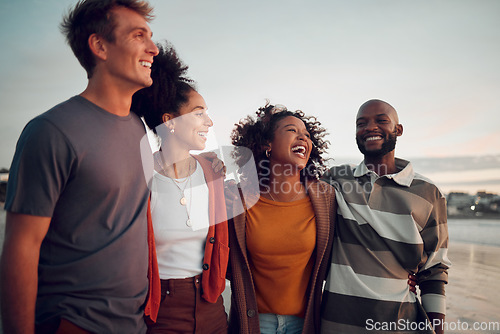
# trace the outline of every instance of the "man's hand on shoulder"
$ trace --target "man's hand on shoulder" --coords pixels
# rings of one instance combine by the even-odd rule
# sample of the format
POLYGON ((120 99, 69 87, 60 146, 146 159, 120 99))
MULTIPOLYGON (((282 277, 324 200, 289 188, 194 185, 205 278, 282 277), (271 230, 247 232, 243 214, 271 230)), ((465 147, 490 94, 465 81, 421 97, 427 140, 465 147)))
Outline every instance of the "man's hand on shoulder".
POLYGON ((219 176, 225 177, 226 173, 226 166, 225 166, 223 161, 219 159, 216 153, 212 152, 204 152, 199 155, 201 156, 212 163, 212 168, 216 174, 221 175, 219 176))
POLYGON ((407 282, 409 286, 409 290, 415 294, 418 292, 416 292, 417 280, 416 276, 410 273, 408 276, 408 280, 407 282))

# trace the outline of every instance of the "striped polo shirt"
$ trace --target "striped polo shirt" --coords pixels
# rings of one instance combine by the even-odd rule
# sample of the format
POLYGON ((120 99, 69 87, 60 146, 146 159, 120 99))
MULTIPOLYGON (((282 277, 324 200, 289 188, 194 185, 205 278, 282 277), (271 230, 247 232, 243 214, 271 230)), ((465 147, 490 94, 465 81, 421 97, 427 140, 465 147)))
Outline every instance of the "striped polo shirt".
POLYGON ((385 330, 425 333, 429 328, 423 328, 427 312, 445 313, 445 302, 444 285, 447 281, 447 270, 450 265, 447 255, 448 235, 445 197, 430 180, 414 172, 410 162, 396 158, 397 173, 381 176, 368 169, 364 162, 353 168, 347 165, 333 167, 323 178, 335 187, 338 205, 338 220, 333 247, 331 264, 323 297, 322 312, 322 333, 358 333, 385 330), (409 273, 416 274, 421 290, 422 305, 409 289, 407 279, 409 273))

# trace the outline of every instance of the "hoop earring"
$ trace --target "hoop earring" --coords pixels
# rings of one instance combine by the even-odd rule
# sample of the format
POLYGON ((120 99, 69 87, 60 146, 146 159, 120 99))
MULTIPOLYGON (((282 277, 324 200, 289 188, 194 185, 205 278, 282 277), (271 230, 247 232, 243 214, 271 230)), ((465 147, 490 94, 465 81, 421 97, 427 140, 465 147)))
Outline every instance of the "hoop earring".
POLYGON ((271 150, 266 150, 265 153, 266 157, 269 158, 270 158, 270 154, 271 150))

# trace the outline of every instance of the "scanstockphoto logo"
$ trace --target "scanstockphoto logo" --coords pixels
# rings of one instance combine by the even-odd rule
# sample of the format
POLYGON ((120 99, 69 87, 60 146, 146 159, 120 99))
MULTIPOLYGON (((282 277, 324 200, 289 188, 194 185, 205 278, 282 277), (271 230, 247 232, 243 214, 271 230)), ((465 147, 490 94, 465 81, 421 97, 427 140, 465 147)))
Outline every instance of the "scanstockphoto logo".
POLYGON ((433 325, 430 321, 420 322, 413 322, 406 319, 400 319, 397 321, 375 321, 372 319, 367 319, 365 327, 367 331, 391 331, 414 332, 422 332, 433 331, 433 325))
MULTIPOLYGON (((225 176, 219 173, 219 177, 211 181, 200 182, 193 179, 186 185, 191 189, 181 189, 187 191, 194 191, 201 186, 205 188, 213 182, 214 189, 224 189, 224 193, 226 200, 227 212, 227 219, 230 219, 244 212, 245 208, 250 208, 258 201, 259 193, 259 181, 257 175, 256 165, 250 150, 246 148, 239 148, 244 151, 248 151, 248 160, 241 167, 237 166, 232 156, 235 146, 219 146, 218 148, 209 152, 215 153, 218 159, 223 162, 226 169, 225 176), (240 185, 237 188, 236 184, 240 185)), ((160 191, 154 185, 155 163, 155 157, 152 153, 150 138, 145 134, 140 143, 140 148, 144 177, 150 191, 160 191)), ((186 208, 190 210, 196 210, 196 203, 189 203, 190 196, 186 196, 186 208)), ((215 221, 214 225, 223 221, 215 221)), ((215 214, 216 217, 225 216, 215 214)), ((179 193, 179 199, 183 196, 179 193)), ((182 188, 186 187, 183 184, 182 188)))
POLYGON ((367 319, 365 327, 367 331, 381 332, 390 331, 397 331, 418 333, 428 331, 434 331, 437 329, 441 329, 445 332, 454 332, 458 331, 462 333, 468 332, 475 333, 500 333, 500 322, 473 322, 471 323, 458 320, 448 322, 441 319, 433 319, 432 321, 418 322, 410 321, 406 319, 400 319, 397 321, 375 321, 372 319, 367 319))
MULTIPOLYGON (((351 194, 356 195, 370 193, 373 187, 372 178, 371 174, 366 174, 361 177, 356 177, 356 182, 353 182, 354 177, 353 176, 354 170, 357 166, 351 165, 349 168, 346 164, 341 166, 337 166, 332 169, 333 177, 331 174, 329 181, 342 195, 349 195, 351 194)), ((366 164, 367 170, 378 170, 379 175, 387 175, 388 178, 392 178, 392 176, 387 165, 383 164, 375 166, 370 164, 366 164)))
MULTIPOLYGON (((207 181, 206 178, 197 179, 188 177, 185 184, 180 184, 183 180, 173 180, 177 188, 179 199, 186 208, 188 216, 191 210, 196 210, 196 203, 190 202, 190 196, 184 196, 199 188, 213 185, 213 189, 223 189, 226 200, 227 212, 227 219, 232 219, 257 203, 261 191, 285 194, 298 193, 301 189, 301 185, 287 182, 271 182, 271 174, 275 177, 292 175, 299 172, 298 167, 292 164, 274 164, 271 169, 267 160, 259 161, 260 179, 258 175, 258 169, 252 151, 246 147, 218 146, 211 150, 224 165, 226 169, 225 176, 219 173, 219 177, 211 181, 207 181)), ((152 150, 156 151, 161 144, 158 138, 164 138, 169 141, 170 136, 174 135, 201 147, 205 147, 205 140, 207 140, 207 132, 198 132, 188 125, 183 127, 179 124, 189 124, 188 117, 192 117, 191 113, 174 118, 177 122, 174 132, 164 123, 160 124, 156 129, 157 136, 143 136, 140 143, 141 156, 145 180, 152 194, 157 193, 172 191, 172 187, 161 190, 155 186, 155 167, 165 170, 169 167, 182 162, 173 160, 169 157, 168 166, 158 152, 153 154, 152 150)), ((311 164, 299 171, 303 176, 308 175, 304 180, 306 192, 309 187, 309 179, 316 180, 317 169, 311 164)), ((318 188, 317 192, 326 191, 331 191, 330 188, 318 188)), ((220 223, 220 220, 213 223, 220 223)), ((168 151, 163 153, 168 155, 168 151)), ((219 217, 225 215, 215 215, 219 217)))

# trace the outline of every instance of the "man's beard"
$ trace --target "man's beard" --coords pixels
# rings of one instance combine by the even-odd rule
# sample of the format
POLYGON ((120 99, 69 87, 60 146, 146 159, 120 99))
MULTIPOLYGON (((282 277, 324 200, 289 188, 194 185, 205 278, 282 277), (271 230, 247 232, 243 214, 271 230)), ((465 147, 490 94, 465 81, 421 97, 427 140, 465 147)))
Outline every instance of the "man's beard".
POLYGON ((396 145, 397 135, 397 130, 394 130, 394 132, 390 134, 386 137, 382 146, 379 150, 374 150, 368 151, 365 147, 362 141, 360 141, 357 137, 356 140, 358 148, 364 156, 373 157, 381 157, 394 150, 396 145))

